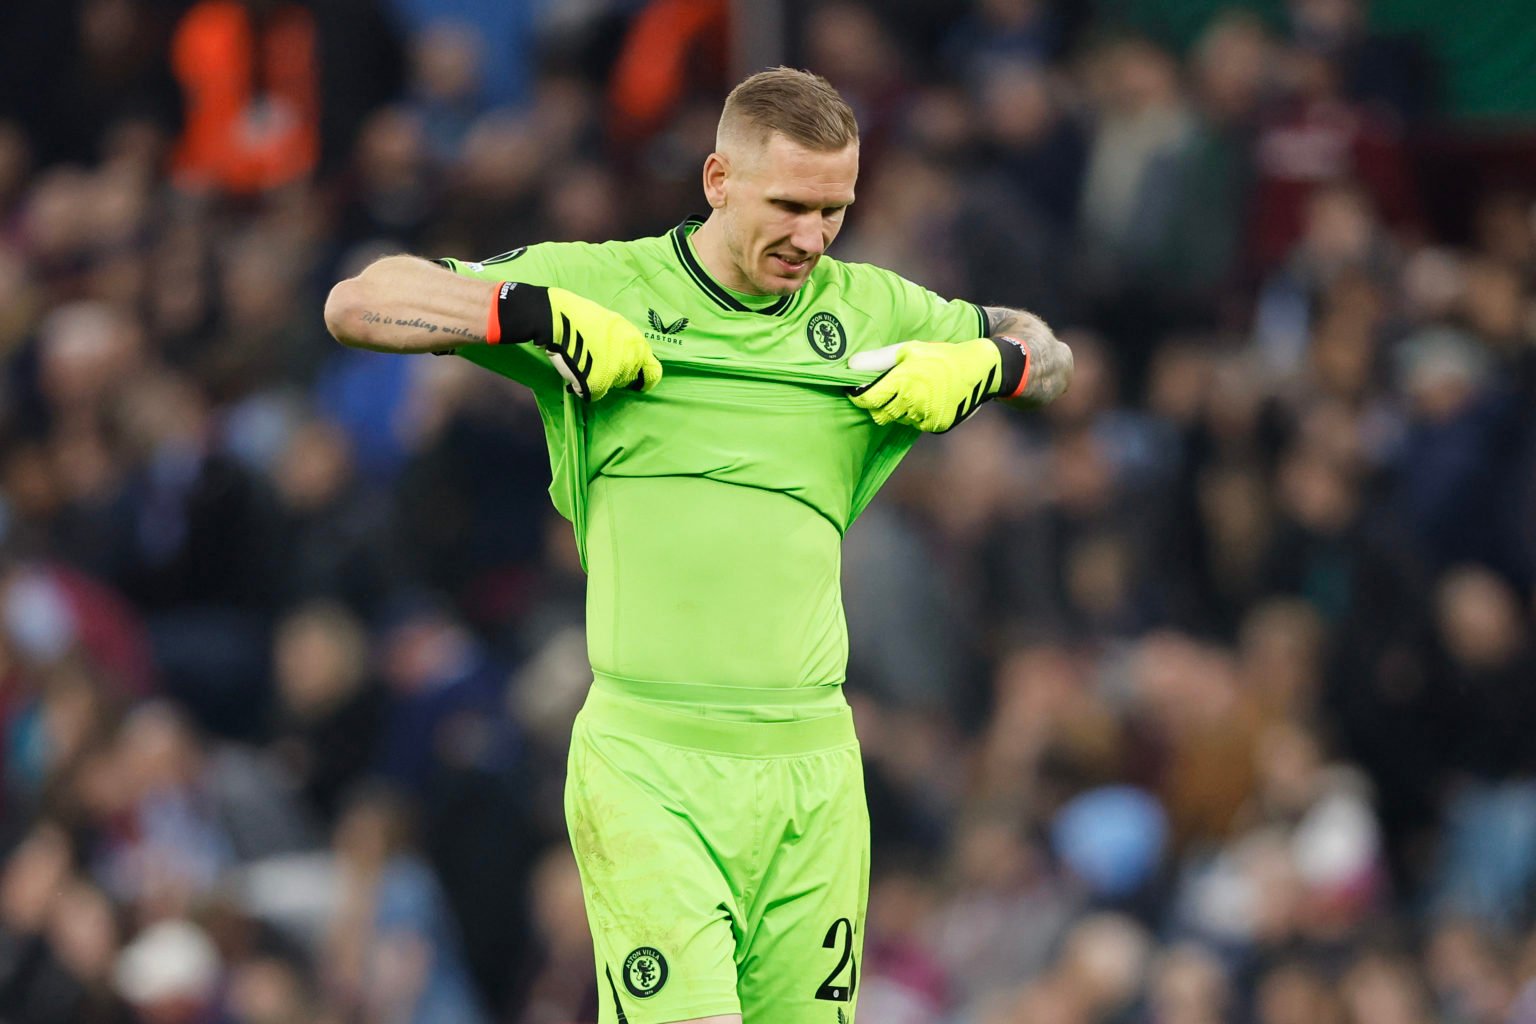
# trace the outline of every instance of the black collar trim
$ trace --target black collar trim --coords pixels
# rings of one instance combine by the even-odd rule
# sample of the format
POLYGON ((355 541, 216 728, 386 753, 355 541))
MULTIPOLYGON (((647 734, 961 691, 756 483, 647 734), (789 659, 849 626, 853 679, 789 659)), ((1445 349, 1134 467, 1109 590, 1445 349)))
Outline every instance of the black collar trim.
POLYGON ((722 308, 733 311, 757 313, 761 315, 781 315, 793 305, 799 291, 781 297, 775 302, 760 309, 754 309, 741 302, 726 290, 707 273, 695 256, 688 242, 688 235, 703 223, 703 218, 692 214, 673 229, 671 239, 674 251, 685 270, 699 288, 722 308))

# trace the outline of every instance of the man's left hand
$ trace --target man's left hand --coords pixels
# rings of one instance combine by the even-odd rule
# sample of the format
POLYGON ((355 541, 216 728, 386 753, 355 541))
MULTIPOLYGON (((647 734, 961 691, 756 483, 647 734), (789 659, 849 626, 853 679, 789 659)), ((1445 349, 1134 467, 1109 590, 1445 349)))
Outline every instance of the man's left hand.
POLYGON ((1027 373, 1027 355, 1022 345, 1010 338, 982 338, 956 343, 909 341, 852 356, 848 368, 858 371, 886 371, 872 383, 851 389, 849 395, 854 404, 869 411, 877 424, 902 423, 926 432, 944 433, 968 417, 987 399, 1018 392, 1027 373))

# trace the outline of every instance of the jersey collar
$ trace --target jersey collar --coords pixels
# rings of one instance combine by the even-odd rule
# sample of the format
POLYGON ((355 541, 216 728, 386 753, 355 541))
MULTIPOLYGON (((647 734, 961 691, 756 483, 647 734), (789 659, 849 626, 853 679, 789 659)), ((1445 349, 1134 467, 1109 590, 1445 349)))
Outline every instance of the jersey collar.
POLYGON ((708 297, 722 308, 733 311, 755 313, 768 316, 778 316, 784 314, 794 303, 799 294, 799 289, 762 308, 749 307, 711 277, 696 257, 688 238, 705 221, 701 216, 691 215, 673 229, 670 235, 674 251, 687 274, 708 297))

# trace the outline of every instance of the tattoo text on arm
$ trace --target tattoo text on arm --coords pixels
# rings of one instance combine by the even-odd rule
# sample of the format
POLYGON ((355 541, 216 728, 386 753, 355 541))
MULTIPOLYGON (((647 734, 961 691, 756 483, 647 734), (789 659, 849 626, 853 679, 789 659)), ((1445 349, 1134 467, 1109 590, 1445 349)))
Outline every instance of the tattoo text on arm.
POLYGON ((992 333, 1010 336, 1024 343, 1029 353, 1028 375, 1024 391, 1015 402, 1025 406, 1037 406, 1049 403, 1066 391, 1073 373, 1073 358, 1069 347, 1057 339, 1048 325, 1035 314, 1005 307, 984 307, 992 333))
POLYGON ((431 322, 419 317, 408 319, 396 319, 386 314, 370 310, 364 310, 361 315, 364 322, 370 324, 380 324, 424 331, 430 334, 442 334, 466 338, 478 341, 484 341, 483 334, 462 327, 431 322))

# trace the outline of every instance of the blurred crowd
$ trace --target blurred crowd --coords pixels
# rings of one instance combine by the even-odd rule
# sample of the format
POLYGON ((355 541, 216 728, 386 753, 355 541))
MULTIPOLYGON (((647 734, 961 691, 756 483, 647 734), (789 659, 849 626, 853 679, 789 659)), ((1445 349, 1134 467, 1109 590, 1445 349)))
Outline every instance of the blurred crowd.
MULTIPOLYGON (((1425 182, 1425 138, 1452 132, 1424 40, 1377 31, 1362 0, 1214 6, 1187 48, 1148 32, 1129 2, 907 1, 785 4, 783 60, 827 74, 856 108, 864 138, 859 200, 834 254, 886 265, 945 294, 1040 311, 1075 350, 1073 389, 1041 415, 986 409, 959 432, 923 441, 846 540, 850 683, 866 757, 876 848, 859 1018, 875 1024, 1484 1024, 1536 1019, 1536 177, 1458 166, 1454 195, 1425 182)), ((0 1021, 28 1024, 569 1024, 596 1019, 591 951, 559 808, 566 739, 586 684, 581 575, 568 525, 548 508, 545 444, 529 397, 459 360, 344 351, 326 335, 319 311, 328 285, 389 251, 482 258, 534 240, 629 238, 663 231, 700 206, 698 177, 740 39, 778 26, 764 5, 705 0, 72 0, 9 0, 0 18, 0 1021)))

